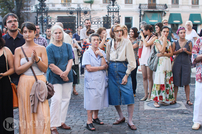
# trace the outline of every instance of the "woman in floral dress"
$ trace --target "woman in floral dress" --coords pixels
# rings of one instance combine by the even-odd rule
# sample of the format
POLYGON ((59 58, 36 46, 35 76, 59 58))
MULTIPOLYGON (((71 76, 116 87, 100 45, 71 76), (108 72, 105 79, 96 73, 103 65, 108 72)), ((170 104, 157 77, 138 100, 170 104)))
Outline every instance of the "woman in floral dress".
POLYGON ((158 53, 157 56, 159 57, 158 62, 157 69, 155 73, 154 86, 153 84, 152 94, 151 96, 154 102, 154 106, 156 107, 160 107, 161 106, 157 103, 159 102, 163 105, 170 105, 164 102, 168 101, 172 101, 174 100, 174 96, 173 79, 171 63, 170 57, 173 55, 173 50, 172 52, 171 44, 167 39, 167 37, 169 33, 169 29, 167 26, 163 26, 162 29, 161 37, 160 38, 155 40, 154 45, 155 43, 155 49, 158 53))

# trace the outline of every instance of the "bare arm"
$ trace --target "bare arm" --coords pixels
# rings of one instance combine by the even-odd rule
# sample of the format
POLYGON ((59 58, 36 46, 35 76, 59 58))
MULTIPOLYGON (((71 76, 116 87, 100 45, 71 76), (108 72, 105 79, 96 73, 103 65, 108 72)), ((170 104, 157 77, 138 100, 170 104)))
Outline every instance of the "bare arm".
POLYGON ((30 61, 22 65, 20 65, 21 55, 22 51, 20 47, 18 47, 17 49, 16 47, 14 59, 14 64, 15 72, 19 75, 23 73, 28 70, 33 63, 34 63, 34 60, 33 55, 30 61))
MULTIPOLYGON (((41 47, 42 51, 41 57, 42 61, 41 59, 40 62, 38 57, 36 53, 35 59, 35 62, 39 61, 37 64, 38 68, 45 73, 47 70, 48 66, 48 62, 47 53, 45 47, 41 47)), ((34 52, 35 54, 36 52, 37 51, 34 52)))
POLYGON ((54 64, 49 64, 49 67, 52 72, 58 75, 60 75, 63 71, 58 67, 54 64))
POLYGON ((189 51, 185 48, 183 48, 183 51, 187 53, 188 55, 192 55, 192 42, 189 43, 190 51, 189 51))
POLYGON ((169 46, 170 52, 168 53, 164 53, 164 56, 169 57, 173 56, 173 51, 171 46, 169 46))
POLYGON ((6 72, 0 74, 4 77, 5 76, 9 76, 13 74, 14 72, 14 66, 13 62, 14 64, 13 59, 13 55, 9 48, 5 47, 2 49, 5 49, 7 56, 7 60, 9 68, 6 72))
POLYGON ((149 42, 146 41, 144 36, 142 36, 143 44, 147 47, 151 46, 151 44, 152 46, 154 42, 157 38, 157 36, 152 36, 149 42))

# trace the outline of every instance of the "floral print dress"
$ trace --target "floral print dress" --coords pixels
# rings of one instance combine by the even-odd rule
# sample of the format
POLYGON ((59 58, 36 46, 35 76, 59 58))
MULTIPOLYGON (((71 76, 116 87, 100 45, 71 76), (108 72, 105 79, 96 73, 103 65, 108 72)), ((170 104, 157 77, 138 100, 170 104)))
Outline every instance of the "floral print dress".
MULTIPOLYGON (((152 97, 153 101, 159 102, 160 101, 164 102, 165 101, 173 101, 174 99, 174 92, 173 77, 171 63, 171 61, 169 57, 159 57, 158 62, 157 69, 155 73, 154 84, 152 90, 151 99, 152 97)), ((162 45, 163 45, 163 42, 157 39, 154 43, 158 43, 162 45)), ((166 50, 169 51, 169 46, 172 44, 168 41, 167 40, 168 46, 167 44, 166 50)), ((158 50, 156 46, 154 46, 156 51, 158 52, 158 50)))

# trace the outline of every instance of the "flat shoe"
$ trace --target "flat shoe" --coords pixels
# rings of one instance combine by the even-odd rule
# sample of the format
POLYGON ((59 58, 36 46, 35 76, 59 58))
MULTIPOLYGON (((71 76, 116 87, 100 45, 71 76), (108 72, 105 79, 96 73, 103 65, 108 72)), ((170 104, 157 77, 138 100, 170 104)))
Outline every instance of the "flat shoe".
POLYGON ((65 130, 70 130, 72 128, 66 125, 67 124, 63 124, 58 128, 67 129, 65 130))
POLYGON ((140 101, 144 101, 148 99, 143 97, 144 98, 140 99, 140 101))
POLYGON ((152 100, 147 98, 146 102, 150 102, 152 100))
POLYGON ((198 130, 200 128, 200 124, 198 123, 194 123, 192 127, 193 130, 198 130))
POLYGON ((113 124, 113 125, 117 125, 125 122, 125 117, 122 117, 124 118, 120 120, 116 120, 113 124))
POLYGON ((164 102, 160 102, 161 105, 166 106, 171 105, 169 104, 164 102))
POLYGON ((135 125, 131 125, 128 123, 127 123, 129 128, 132 130, 137 130, 136 126, 135 125))
POLYGON ((187 100, 187 104, 190 106, 194 104, 193 103, 192 104, 190 100, 187 100))
POLYGON ((87 129, 91 131, 95 131, 95 127, 94 127, 93 123, 89 123, 91 124, 87 124, 86 127, 87 129), (94 128, 94 129, 93 130, 93 128, 94 128))
POLYGON ((58 129, 53 129, 52 131, 51 129, 51 134, 59 134, 57 130, 58 129))
POLYGON ((158 104, 154 104, 156 103, 153 104, 155 108, 159 108, 161 106, 158 104))
POLYGON ((177 103, 176 101, 173 101, 169 104, 172 105, 173 105, 177 103))
POLYGON ((103 125, 105 124, 100 122, 103 122, 99 120, 99 118, 95 119, 93 119, 93 123, 100 124, 98 125, 103 125))

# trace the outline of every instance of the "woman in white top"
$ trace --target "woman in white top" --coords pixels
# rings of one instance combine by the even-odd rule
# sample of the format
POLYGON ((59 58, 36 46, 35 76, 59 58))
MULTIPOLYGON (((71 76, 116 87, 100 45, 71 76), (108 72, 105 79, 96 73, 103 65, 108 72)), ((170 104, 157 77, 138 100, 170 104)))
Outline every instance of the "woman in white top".
POLYGON ((157 39, 157 35, 156 37, 153 33, 153 27, 150 25, 145 25, 143 30, 144 31, 140 33, 141 37, 141 42, 139 43, 143 43, 143 49, 141 57, 140 62, 142 73, 143 79, 143 83, 145 94, 145 96, 140 100, 143 101, 150 101, 152 88, 153 84, 153 80, 152 76, 153 72, 148 66, 147 61, 150 55, 151 51, 151 49, 153 46, 154 41, 157 39), (149 82, 149 96, 148 93, 148 80, 149 82), (145 39, 144 35, 147 35, 145 39))
POLYGON ((36 28, 34 24, 30 22, 26 22, 22 24, 22 26, 21 30, 23 34, 23 38, 25 39, 25 44, 21 47, 16 48, 15 53, 14 60, 14 64, 15 72, 19 75, 21 75, 19 80, 18 87, 18 92, 19 116, 19 124, 21 124, 19 127, 19 133, 24 134, 50 134, 50 111, 49 107, 48 100, 46 100, 43 102, 39 102, 37 108, 37 113, 32 113, 31 110, 30 94, 32 89, 33 84, 35 83, 35 79, 32 72, 30 68, 32 66, 38 80, 42 80, 42 81, 46 82, 46 79, 44 75, 43 75, 46 71, 48 67, 48 61, 46 49, 45 47, 34 43, 34 39, 36 32, 36 28), (22 47, 29 60, 29 62, 26 60, 24 55, 22 51, 22 47))
POLYGON ((192 47, 199 36, 198 35, 194 29, 192 29, 193 25, 191 21, 187 21, 185 25, 186 27, 186 34, 185 39, 187 40, 191 40, 192 42, 192 47))
POLYGON ((136 62, 132 45, 131 41, 128 39, 124 39, 123 36, 123 30, 120 24, 116 25, 115 25, 111 28, 110 35, 112 39, 112 40, 108 42, 107 47, 106 56, 107 54, 107 61, 109 62, 108 75, 109 79, 108 82, 109 102, 110 105, 114 105, 117 111, 120 119, 113 123, 113 125, 117 125, 121 123, 125 122, 125 118, 123 115, 120 105, 127 105, 128 111, 128 127, 133 130, 137 129, 135 125, 133 124, 132 120, 134 108, 134 99, 132 85, 130 72, 136 68, 136 62))

